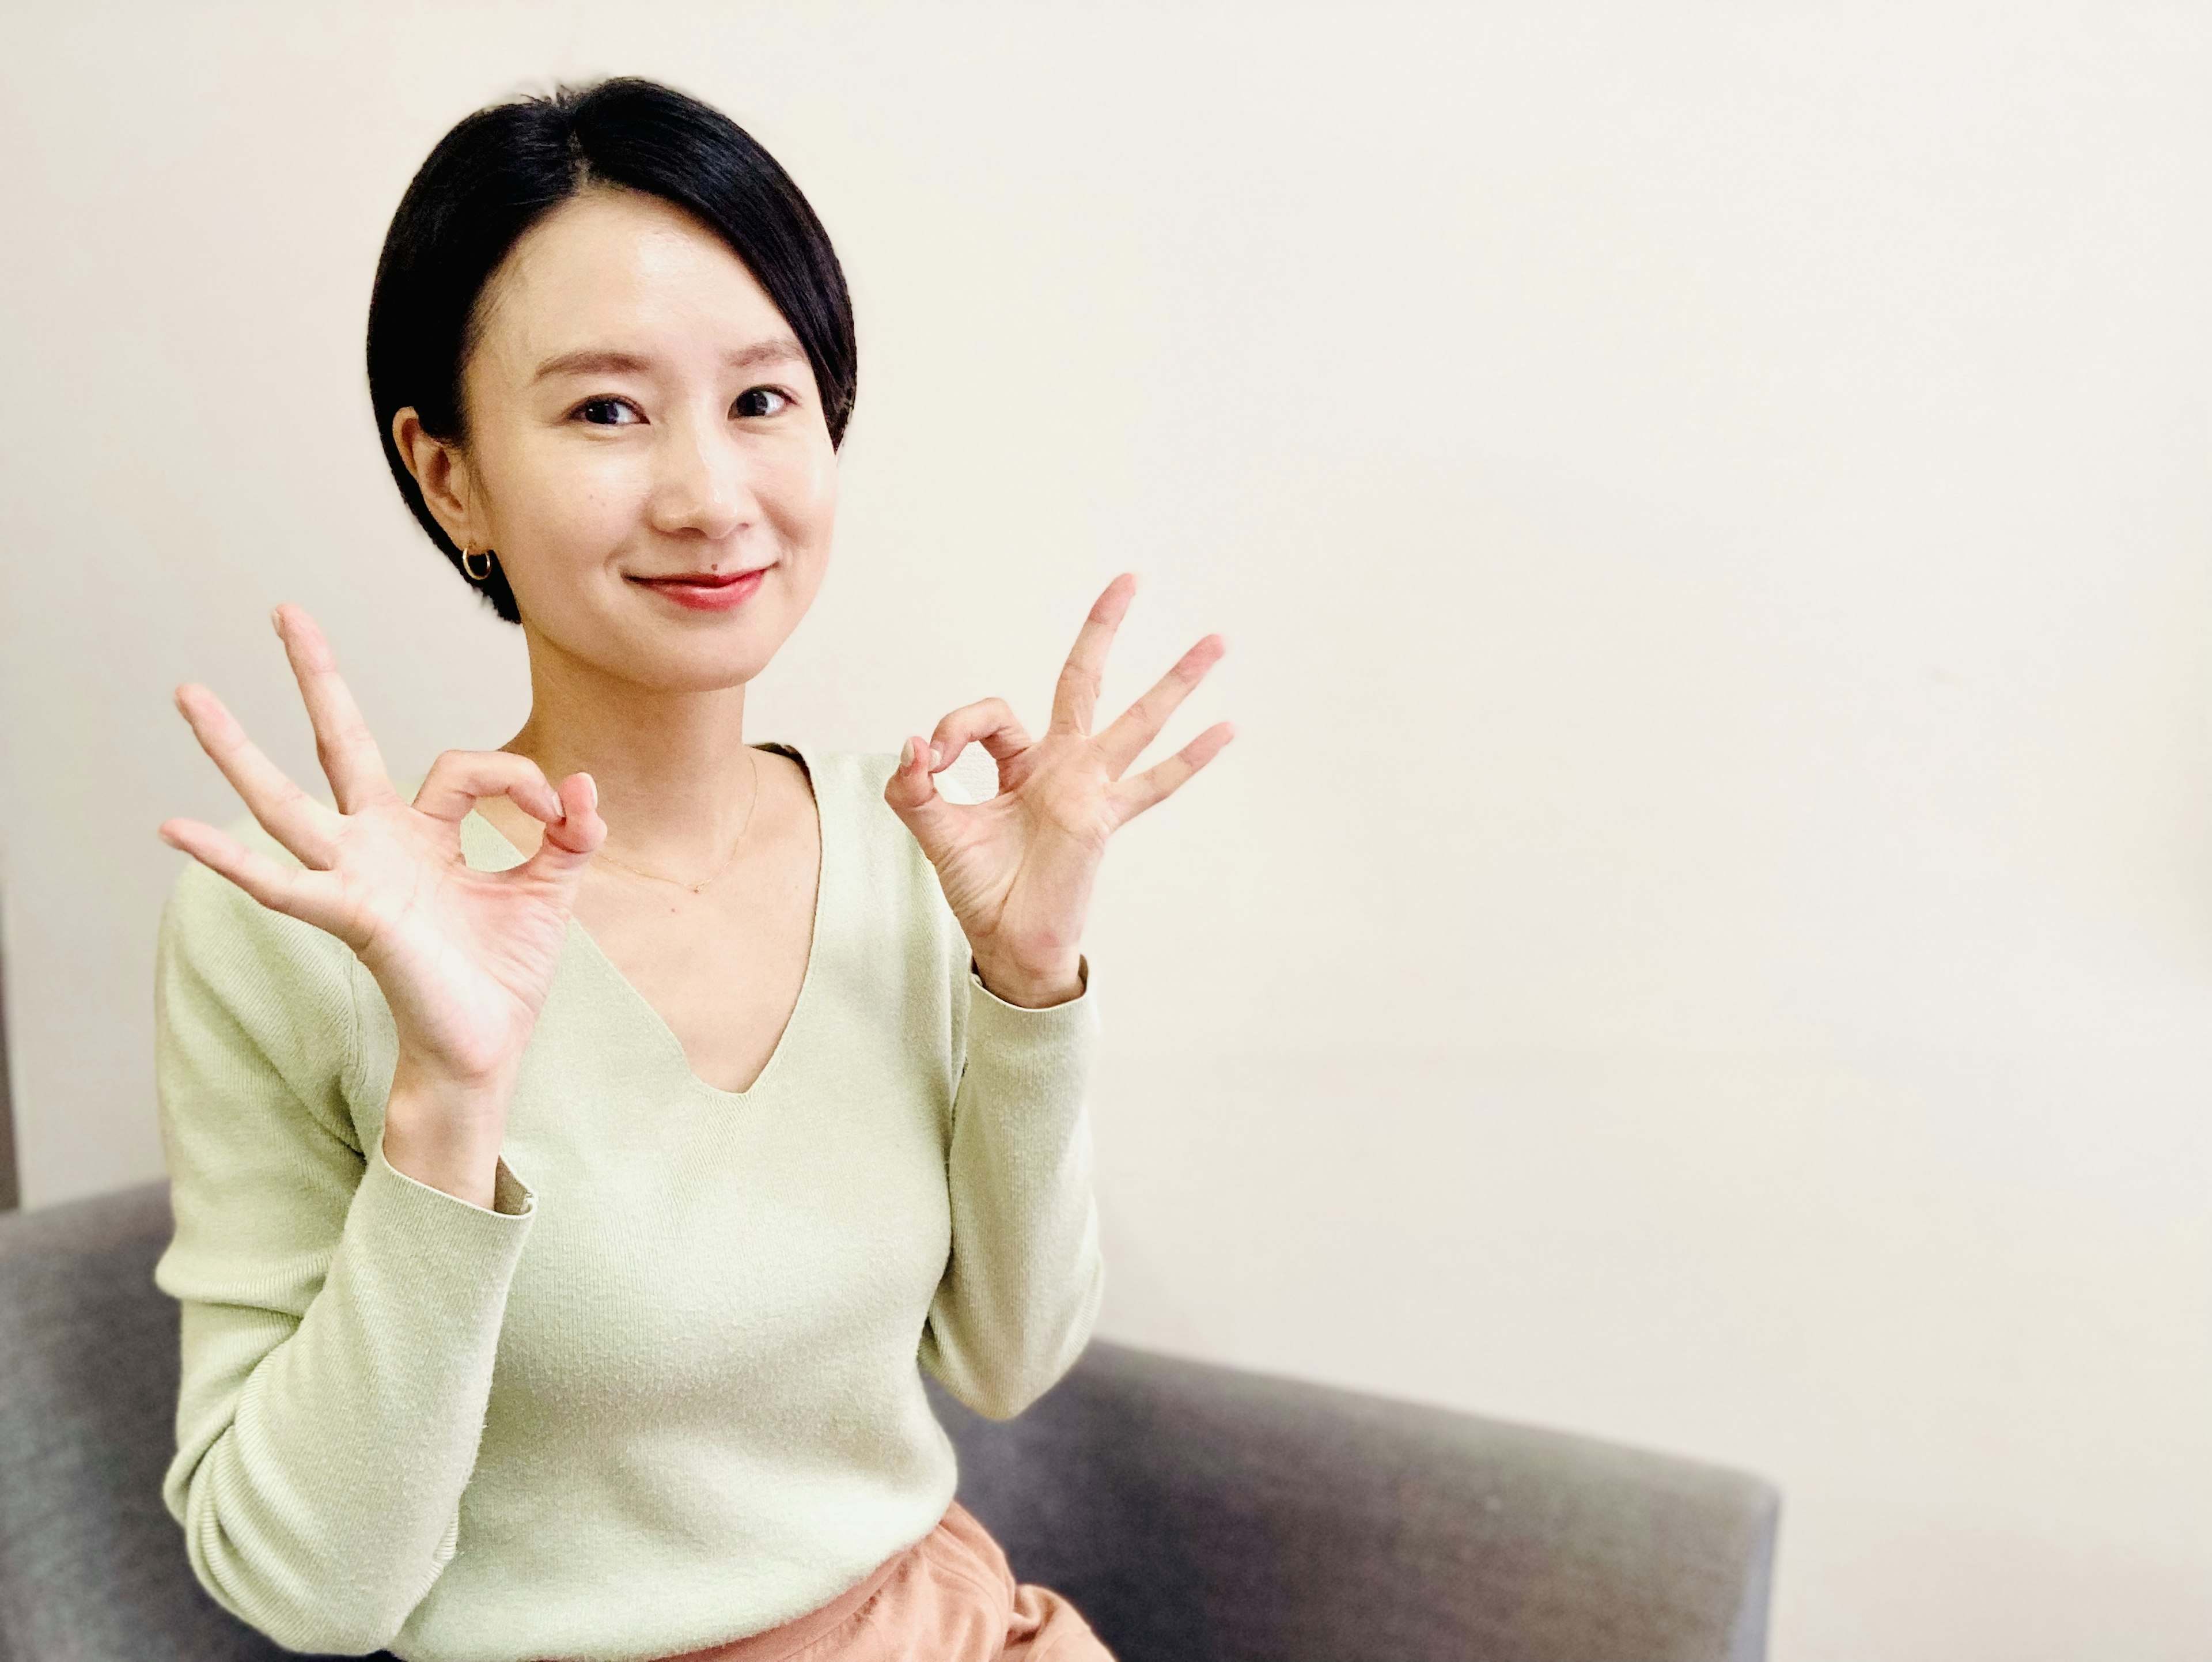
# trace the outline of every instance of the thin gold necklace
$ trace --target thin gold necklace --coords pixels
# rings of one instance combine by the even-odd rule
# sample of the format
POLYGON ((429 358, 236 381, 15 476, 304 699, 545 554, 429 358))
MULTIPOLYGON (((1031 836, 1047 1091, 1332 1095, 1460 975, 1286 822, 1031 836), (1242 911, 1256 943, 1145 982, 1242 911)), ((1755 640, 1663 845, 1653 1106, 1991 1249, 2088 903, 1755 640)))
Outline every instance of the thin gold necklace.
POLYGON ((747 746, 751 764, 752 791, 746 814, 738 836, 722 862, 707 880, 695 883, 641 868, 611 853, 604 843, 597 852, 597 856, 647 880, 685 888, 696 894, 703 892, 726 873, 744 840, 757 807, 758 796, 757 756, 747 746))

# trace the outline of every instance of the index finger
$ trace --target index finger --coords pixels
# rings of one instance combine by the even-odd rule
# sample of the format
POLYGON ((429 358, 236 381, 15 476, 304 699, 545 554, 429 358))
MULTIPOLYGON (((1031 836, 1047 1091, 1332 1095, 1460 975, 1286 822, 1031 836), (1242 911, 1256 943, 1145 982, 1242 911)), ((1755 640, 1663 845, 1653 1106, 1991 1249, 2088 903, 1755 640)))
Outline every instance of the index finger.
POLYGON ((337 670, 328 642, 310 616, 296 606, 281 605, 275 609, 273 621, 301 690, 317 741, 318 755, 341 813, 353 813, 370 801, 396 797, 380 752, 356 704, 337 670))
POLYGON ((1103 682, 1103 669, 1114 636, 1133 599, 1138 583, 1133 573, 1124 572, 1115 578, 1091 610, 1060 674, 1055 691, 1050 723, 1052 730, 1088 733, 1103 682))

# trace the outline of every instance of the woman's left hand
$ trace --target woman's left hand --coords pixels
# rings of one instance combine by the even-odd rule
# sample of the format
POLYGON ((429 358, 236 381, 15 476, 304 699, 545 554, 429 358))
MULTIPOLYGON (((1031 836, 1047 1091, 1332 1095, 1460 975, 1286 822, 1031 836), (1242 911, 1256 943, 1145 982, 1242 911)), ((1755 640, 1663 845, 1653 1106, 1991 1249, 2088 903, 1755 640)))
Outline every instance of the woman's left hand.
POLYGON ((1231 724, 1219 721, 1150 770, 1125 779, 1121 776, 1226 649, 1219 635, 1210 635, 1191 648, 1156 685, 1102 732, 1091 732, 1106 656, 1137 587, 1133 574, 1116 577, 1093 606, 1059 679, 1048 731, 1032 740, 1003 699, 987 699, 947 714, 929 740, 911 738, 884 794, 935 867, 947 901, 963 927, 986 988, 1008 1002, 1036 1008, 1066 1001, 1081 992, 1079 942, 1096 876, 1108 840, 1119 827, 1175 792, 1231 742, 1231 724), (933 778, 973 742, 981 742, 997 764, 999 792, 985 802, 957 805, 939 794, 933 778))

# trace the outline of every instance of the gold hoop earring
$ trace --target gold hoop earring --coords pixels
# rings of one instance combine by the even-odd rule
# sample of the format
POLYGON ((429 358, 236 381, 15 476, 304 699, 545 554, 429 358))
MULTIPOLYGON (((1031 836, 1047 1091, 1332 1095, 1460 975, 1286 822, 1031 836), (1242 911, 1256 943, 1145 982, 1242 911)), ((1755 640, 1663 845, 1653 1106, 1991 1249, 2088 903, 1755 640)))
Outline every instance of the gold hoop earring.
POLYGON ((489 580, 492 571, 494 554, 492 550, 473 551, 464 547, 461 555, 461 565, 465 577, 473 583, 481 583, 489 580), (479 572, 472 563, 480 551, 484 568, 479 572))

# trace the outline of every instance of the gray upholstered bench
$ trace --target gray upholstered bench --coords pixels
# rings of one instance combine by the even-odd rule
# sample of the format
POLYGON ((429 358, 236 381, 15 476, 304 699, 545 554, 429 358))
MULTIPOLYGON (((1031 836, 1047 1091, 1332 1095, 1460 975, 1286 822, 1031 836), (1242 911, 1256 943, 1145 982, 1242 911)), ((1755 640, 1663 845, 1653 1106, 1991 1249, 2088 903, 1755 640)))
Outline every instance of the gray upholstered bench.
MULTIPOLYGON (((963 1458, 963 1498, 1004 1543, 1018 1574, 1066 1592, 1125 1662, 1754 1662, 1762 1655, 1778 1501, 1762 1482, 1679 1459, 1097 1344, 1056 1391, 1014 1422, 995 1426, 937 1397, 963 1458)), ((170 1229, 164 1189, 155 1186, 0 1221, 0 1662, 231 1662, 283 1654, 211 1604, 194 1583, 157 1486, 173 1444, 177 1316, 149 1277, 170 1229)))

